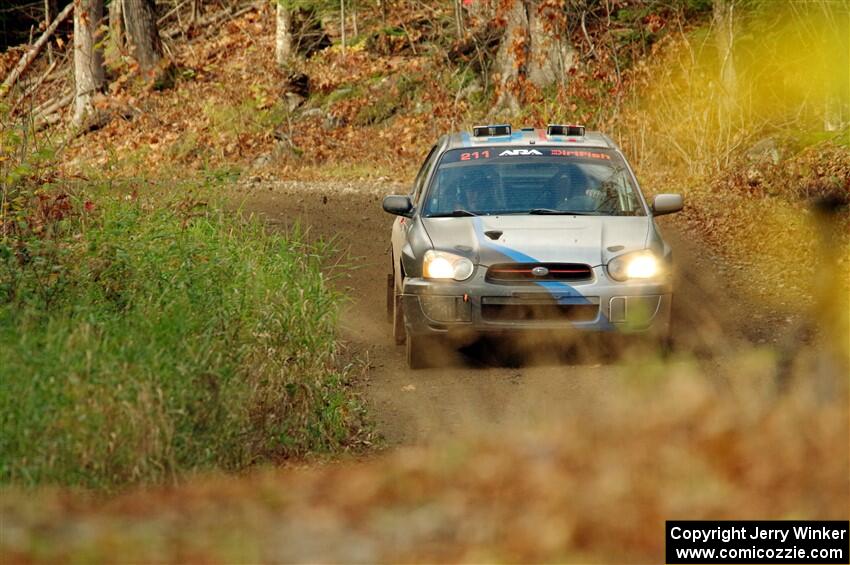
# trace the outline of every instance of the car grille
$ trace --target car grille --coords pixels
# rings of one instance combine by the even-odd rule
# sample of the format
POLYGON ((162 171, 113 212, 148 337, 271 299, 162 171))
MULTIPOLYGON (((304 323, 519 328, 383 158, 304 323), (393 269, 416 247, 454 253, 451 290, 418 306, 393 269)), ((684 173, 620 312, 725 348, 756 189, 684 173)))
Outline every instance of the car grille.
POLYGON ((580 281, 592 279, 592 270, 590 266, 585 264, 565 263, 507 263, 489 266, 486 276, 486 281, 493 283, 506 283, 513 284, 526 282, 531 283, 546 281, 580 281), (543 267, 548 271, 543 276, 535 275, 532 271, 537 267, 543 267))
POLYGON ((483 298, 481 306, 481 318, 486 321, 551 321, 556 320, 576 322, 592 321, 597 318, 599 308, 598 304, 559 304, 554 301, 550 303, 544 302, 527 303, 519 302, 489 301, 483 298))

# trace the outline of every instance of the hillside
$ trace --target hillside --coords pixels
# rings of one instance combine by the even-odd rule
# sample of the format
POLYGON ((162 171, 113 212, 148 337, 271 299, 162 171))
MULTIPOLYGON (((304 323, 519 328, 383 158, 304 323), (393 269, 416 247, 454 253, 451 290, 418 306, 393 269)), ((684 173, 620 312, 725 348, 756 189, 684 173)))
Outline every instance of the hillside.
MULTIPOLYGON (((69 140, 58 166, 70 178, 168 178, 214 174, 254 179, 385 179, 400 183, 412 177, 421 155, 439 134, 489 120, 512 120, 515 126, 572 120, 611 133, 630 156, 649 192, 684 191, 692 203, 683 220, 717 251, 744 269, 752 256, 807 255, 813 252, 797 234, 808 229, 798 213, 806 198, 832 193, 846 195, 850 164, 846 123, 824 132, 817 108, 806 102, 805 80, 775 86, 774 77, 804 70, 807 59, 789 56, 763 68, 746 93, 742 92, 740 124, 725 125, 714 107, 712 47, 705 34, 710 4, 643 4, 615 3, 607 15, 596 9, 585 12, 586 30, 570 26, 576 54, 566 82, 543 92, 529 87, 526 104, 517 116, 492 106, 500 91, 464 47, 482 32, 472 26, 463 40, 450 35, 452 9, 441 5, 399 6, 383 29, 379 13, 365 8, 359 14, 361 31, 343 52, 333 23, 322 28, 336 44, 280 70, 270 55, 275 33, 273 12, 260 5, 235 10, 240 14, 194 32, 184 41, 174 40, 166 87, 137 75, 135 67, 117 64, 108 94, 100 99, 103 127, 69 140), (764 217, 756 226, 748 220, 755 213, 764 217), (408 29, 408 35, 393 36, 392 29, 408 29), (794 229, 781 229, 790 220, 794 229)), ((811 26, 827 25, 816 15, 765 15, 757 3, 739 25, 765 34, 761 43, 743 34, 737 72, 756 72, 759 60, 790 40, 807 42, 811 57, 840 58, 840 45, 808 40, 799 35, 811 26)), ((37 107, 64 90, 67 77, 39 91, 29 103, 37 107)), ((846 88, 839 73, 827 79, 842 97, 846 88)), ((839 38, 846 23, 839 17, 831 21, 839 38)), ((771 275, 780 276, 785 266, 768 263, 771 275)))

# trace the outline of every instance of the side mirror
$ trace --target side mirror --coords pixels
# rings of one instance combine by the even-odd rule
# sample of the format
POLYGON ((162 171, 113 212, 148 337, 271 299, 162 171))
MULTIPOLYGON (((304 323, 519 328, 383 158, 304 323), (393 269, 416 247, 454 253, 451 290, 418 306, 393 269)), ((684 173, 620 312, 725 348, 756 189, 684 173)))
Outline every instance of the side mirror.
POLYGON ((413 207, 412 201, 408 196, 400 195, 392 195, 384 197, 382 206, 384 210, 389 213, 395 215, 410 217, 413 207))
POLYGON ((652 206, 652 208, 654 215, 663 215, 677 212, 683 209, 683 197, 679 194, 660 194, 655 196, 652 206))

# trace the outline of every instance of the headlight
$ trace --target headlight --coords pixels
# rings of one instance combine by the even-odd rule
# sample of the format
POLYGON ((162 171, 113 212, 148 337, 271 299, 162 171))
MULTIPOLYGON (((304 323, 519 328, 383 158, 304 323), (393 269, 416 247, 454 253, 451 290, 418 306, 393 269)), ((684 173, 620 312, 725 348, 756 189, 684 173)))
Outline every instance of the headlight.
POLYGON ((433 279, 454 279, 460 281, 466 280, 472 275, 474 268, 473 262, 464 257, 450 253, 441 251, 430 250, 425 253, 423 263, 423 277, 433 279))
POLYGON ((611 277, 618 281, 624 281, 632 279, 649 279, 657 277, 662 271, 661 264, 657 257, 650 251, 645 250, 636 252, 624 254, 614 258, 608 264, 608 272, 611 277))

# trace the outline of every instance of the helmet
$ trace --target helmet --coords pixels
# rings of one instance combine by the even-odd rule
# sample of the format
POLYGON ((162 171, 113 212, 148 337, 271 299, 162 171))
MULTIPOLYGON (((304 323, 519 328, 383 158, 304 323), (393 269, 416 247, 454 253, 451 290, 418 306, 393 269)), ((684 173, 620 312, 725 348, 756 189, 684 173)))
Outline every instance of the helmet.
POLYGON ((501 178, 491 165, 465 168, 459 177, 456 186, 457 194, 456 201, 459 207, 473 211, 499 210, 503 201, 502 194, 501 178))

